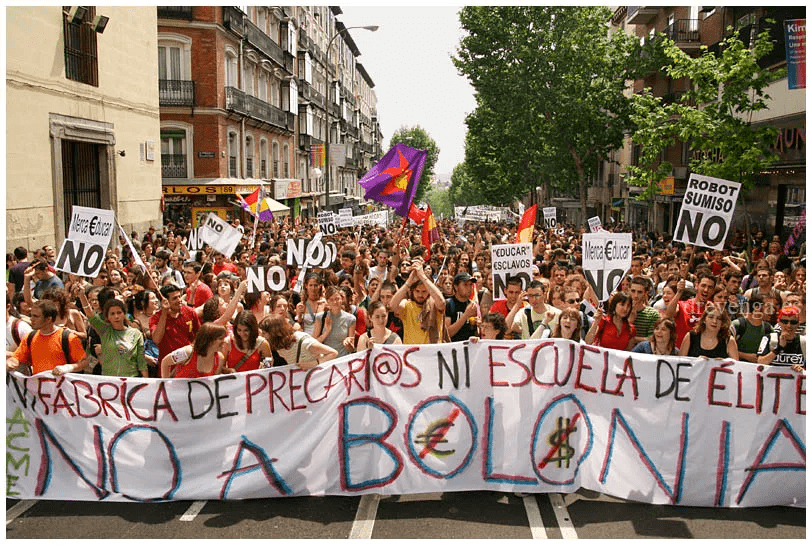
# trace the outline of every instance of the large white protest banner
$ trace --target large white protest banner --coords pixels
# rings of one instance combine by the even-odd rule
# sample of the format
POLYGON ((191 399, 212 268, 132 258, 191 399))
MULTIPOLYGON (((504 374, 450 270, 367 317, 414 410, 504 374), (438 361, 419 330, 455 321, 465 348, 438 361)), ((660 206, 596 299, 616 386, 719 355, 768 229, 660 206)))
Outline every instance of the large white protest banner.
POLYGON ((688 183, 674 234, 673 240, 685 243, 719 250, 723 249, 732 218, 741 184, 723 179, 695 174, 691 174, 688 183))
POLYGON ((230 257, 234 252, 242 237, 242 233, 231 225, 222 219, 216 214, 211 212, 204 218, 203 223, 199 232, 199 238, 224 255, 230 257))
POLYGON ((352 208, 343 208, 338 210, 338 228, 344 228, 353 227, 354 223, 353 221, 352 208))
POLYGON ((337 231, 336 216, 330 211, 326 211, 322 212, 318 212, 317 219, 322 234, 326 236, 331 235, 335 235, 337 231))
POLYGON ((353 226, 364 225, 373 225, 386 226, 389 222, 388 211, 383 210, 353 217, 353 226))
POLYGON ((788 369, 766 369, 751 363, 656 356, 608 350, 559 339, 463 342, 434 345, 377 345, 370 351, 349 355, 306 371, 290 366, 195 379, 151 379, 72 374, 57 378, 46 372, 29 378, 16 372, 8 373, 6 398, 7 498, 94 501, 218 500, 312 495, 405 494, 478 490, 569 493, 581 488, 639 502, 685 506, 734 507, 805 505, 805 377, 788 369))
POLYGON ((522 279, 522 289, 526 291, 532 278, 532 264, 533 258, 532 243, 516 243, 518 244, 491 245, 491 252, 492 274, 494 300, 506 299, 505 290, 508 279, 515 277, 522 279))
POLYGON ((604 231, 594 233, 583 233, 582 264, 585 275, 599 301, 605 301, 617 287, 631 264, 632 254, 632 233, 612 233, 604 231))
POLYGON ((552 229, 556 228, 557 223, 556 212, 556 207, 543 207, 543 214, 545 226, 545 229, 552 229))
POLYGON ((96 277, 102 267, 105 254, 115 227, 115 216, 113 211, 73 205, 67 233, 58 253, 55 265, 57 270, 88 277, 96 277))

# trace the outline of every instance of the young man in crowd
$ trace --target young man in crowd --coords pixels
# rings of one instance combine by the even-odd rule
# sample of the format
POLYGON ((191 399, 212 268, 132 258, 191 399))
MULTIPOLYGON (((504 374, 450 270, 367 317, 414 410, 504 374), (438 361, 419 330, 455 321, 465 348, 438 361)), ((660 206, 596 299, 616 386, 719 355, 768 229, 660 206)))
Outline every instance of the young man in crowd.
POLYGON ((445 301, 445 326, 452 341, 464 341, 478 334, 476 323, 477 313, 477 304, 470 299, 474 288, 473 278, 467 272, 462 272, 455 275, 453 281, 454 295, 445 301), (470 323, 472 318, 474 323, 470 323))
POLYGON ((21 366, 31 367, 31 374, 36 374, 50 370, 55 377, 68 373, 77 373, 84 369, 87 363, 85 351, 78 336, 66 329, 55 325, 58 314, 58 309, 55 302, 48 300, 42 300, 34 303, 30 311, 31 325, 33 329, 26 337, 22 338, 13 356, 7 359, 7 371, 19 370, 21 366))
POLYGON ((685 335, 692 330, 701 317, 716 285, 716 277, 709 273, 700 273, 697 278, 697 288, 695 297, 681 302, 681 298, 686 288, 686 279, 681 279, 677 285, 677 293, 666 308, 665 315, 675 321, 677 338, 676 345, 680 346, 685 335))
POLYGON ((543 282, 537 280, 533 280, 526 291, 528 300, 530 306, 517 313, 512 326, 513 331, 519 333, 521 339, 537 338, 541 335, 541 331, 545 326, 554 329, 557 324, 561 311, 555 307, 545 304, 545 300, 547 288, 543 282))
POLYGON ((653 332, 655 322, 660 318, 659 311, 648 305, 649 297, 649 291, 651 283, 648 278, 641 276, 634 276, 631 281, 630 290, 630 294, 632 302, 632 307, 629 317, 629 322, 635 325, 636 332, 635 343, 638 343, 648 339, 653 332))

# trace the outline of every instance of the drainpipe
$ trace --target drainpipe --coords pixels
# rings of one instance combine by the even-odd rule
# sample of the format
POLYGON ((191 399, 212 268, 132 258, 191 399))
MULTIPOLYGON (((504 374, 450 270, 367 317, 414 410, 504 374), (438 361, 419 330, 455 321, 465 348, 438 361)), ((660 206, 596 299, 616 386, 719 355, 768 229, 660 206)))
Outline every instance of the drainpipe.
MULTIPOLYGON (((243 35, 240 39, 239 60, 238 74, 239 90, 245 94, 244 73, 244 49, 246 21, 246 16, 244 13, 242 20, 243 35)), ((244 178, 245 168, 245 117, 243 114, 241 117, 240 139, 239 162, 238 177, 244 178)))

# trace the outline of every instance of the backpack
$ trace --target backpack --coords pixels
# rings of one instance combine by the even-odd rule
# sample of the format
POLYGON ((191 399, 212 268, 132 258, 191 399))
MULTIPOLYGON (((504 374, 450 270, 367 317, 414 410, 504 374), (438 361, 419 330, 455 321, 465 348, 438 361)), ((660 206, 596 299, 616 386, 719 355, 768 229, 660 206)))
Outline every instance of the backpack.
POLYGON ((12 332, 11 330, 13 340, 15 344, 19 346, 21 340, 19 330, 19 324, 21 320, 15 317, 12 317, 12 332))
MULTIPOLYGON (((61 339, 61 346, 65 357, 66 363, 70 364, 76 362, 72 362, 70 356, 69 338, 70 332, 67 328, 62 328, 61 339)), ((31 343, 34 337, 38 332, 36 330, 29 333, 26 340, 29 351, 30 351, 31 343)))
POLYGON ((527 324, 528 324, 529 336, 532 336, 536 328, 532 320, 531 315, 531 308, 529 307, 525 307, 524 311, 526 316, 527 324))

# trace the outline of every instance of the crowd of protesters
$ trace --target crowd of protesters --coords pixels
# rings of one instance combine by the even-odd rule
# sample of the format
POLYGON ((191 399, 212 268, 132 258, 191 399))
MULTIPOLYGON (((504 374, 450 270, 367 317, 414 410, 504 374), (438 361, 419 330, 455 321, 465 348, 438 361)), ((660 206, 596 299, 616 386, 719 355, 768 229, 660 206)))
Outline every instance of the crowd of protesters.
POLYGON ((306 270, 301 293, 293 291, 247 293, 246 270, 254 266, 283 266, 291 288, 301 270, 287 265, 286 247, 288 238, 311 238, 319 231, 315 222, 290 222, 287 218, 256 227, 233 224, 245 234, 233 255, 227 257, 208 247, 190 253, 187 246, 192 224, 168 224, 131 237, 143 267, 138 263, 122 236, 108 253, 98 277, 86 278, 55 271, 55 249, 50 245, 32 252, 20 246, 7 256, 7 369, 33 373, 83 372, 117 376, 188 378, 254 370, 275 365, 295 364, 304 369, 380 344, 414 344, 487 339, 557 338, 639 353, 729 359, 790 367, 798 373, 805 370, 805 243, 792 246, 786 255, 779 237, 765 238, 763 232, 734 232, 725 250, 705 250, 670 241, 666 236, 616 227, 611 230, 634 232, 632 266, 608 301, 598 301, 581 268, 581 237, 586 229, 568 225, 556 231, 535 229, 531 282, 525 287, 519 278, 508 279, 504 298, 494 301, 490 246, 516 241, 516 226, 499 223, 438 221, 441 238, 428 248, 421 244, 421 229, 414 225, 367 226, 344 229, 332 237, 340 256, 331 268, 306 270))

